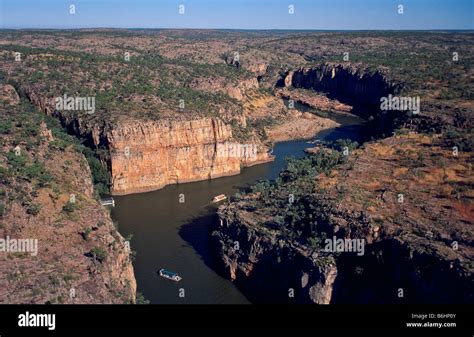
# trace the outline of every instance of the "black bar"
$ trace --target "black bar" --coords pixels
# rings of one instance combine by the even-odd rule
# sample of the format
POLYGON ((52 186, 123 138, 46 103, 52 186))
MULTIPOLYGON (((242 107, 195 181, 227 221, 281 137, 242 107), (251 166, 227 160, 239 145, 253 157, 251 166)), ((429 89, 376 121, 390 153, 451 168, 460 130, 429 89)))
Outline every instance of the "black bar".
POLYGON ((220 329, 224 332, 229 329, 234 330, 247 330, 255 328, 274 330, 289 329, 297 331, 305 329, 316 331, 328 330, 365 331, 377 331, 383 334, 392 331, 399 331, 413 333, 417 335, 425 334, 432 335, 460 336, 460 331, 473 331, 472 316, 472 306, 461 305, 289 305, 128 305, 0 305, 0 337, 15 336, 19 333, 51 335, 62 335, 66 332, 97 333, 128 332, 192 329, 220 329), (55 330, 50 330, 46 327, 18 327, 19 315, 27 313, 34 314, 55 314, 55 330), (407 327, 408 322, 455 323, 457 327, 407 327), (456 314, 456 318, 438 318, 444 314, 456 314), (428 315, 425 319, 413 318, 411 314, 428 315))

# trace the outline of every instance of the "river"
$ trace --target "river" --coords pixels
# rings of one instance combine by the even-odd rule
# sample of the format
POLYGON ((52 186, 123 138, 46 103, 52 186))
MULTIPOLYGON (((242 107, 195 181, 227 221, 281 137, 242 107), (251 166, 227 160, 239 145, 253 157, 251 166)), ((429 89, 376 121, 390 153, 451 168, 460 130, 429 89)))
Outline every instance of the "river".
MULTIPOLYGON (((261 179, 275 179, 280 171, 286 166, 286 158, 291 156, 298 158, 305 156, 304 149, 313 146, 306 141, 291 141, 276 144, 272 153, 276 156, 275 161, 243 169, 240 175, 192 183, 172 185, 156 191, 115 197, 115 207, 112 211, 112 218, 118 222, 119 230, 124 237, 132 234, 131 249, 137 253, 133 264, 139 292, 152 303, 161 304, 241 304, 250 303, 244 294, 230 281, 217 272, 219 263, 210 243, 210 225, 215 219, 215 208, 208 203, 216 195, 223 194, 230 196, 261 179), (179 282, 175 282, 159 277, 157 272, 161 267, 177 272, 183 279, 179 282)), ((314 138, 322 141, 343 138, 358 139, 361 134, 361 120, 355 117, 340 115, 330 115, 329 117, 339 122, 343 127, 323 131, 317 134, 314 138)))

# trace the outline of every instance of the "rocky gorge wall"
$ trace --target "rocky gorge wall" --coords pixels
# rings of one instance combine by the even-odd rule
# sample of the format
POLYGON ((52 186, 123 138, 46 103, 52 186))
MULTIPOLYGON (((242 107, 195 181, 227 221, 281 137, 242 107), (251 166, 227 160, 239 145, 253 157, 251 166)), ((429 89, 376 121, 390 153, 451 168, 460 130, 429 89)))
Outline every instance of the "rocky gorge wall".
POLYGON ((267 229, 246 220, 243 212, 235 211, 230 208, 219 210, 219 226, 213 234, 213 239, 217 246, 224 265, 224 274, 241 287, 253 302, 260 303, 308 303, 329 304, 332 298, 333 286, 338 272, 334 257, 328 256, 324 257, 302 245, 279 238, 277 234, 267 229))
POLYGON ((371 110, 379 110, 380 98, 395 93, 399 90, 399 85, 391 82, 385 75, 378 71, 371 72, 354 67, 337 64, 326 63, 313 67, 303 67, 286 72, 283 77, 281 77, 276 86, 283 87, 290 87, 297 88, 312 89, 318 92, 325 92, 329 97, 344 103, 359 107, 361 106, 365 108, 360 110, 361 117, 367 117, 371 110))
POLYGON ((112 193, 116 195, 154 190, 161 188, 169 184, 183 183, 216 178, 224 176, 239 174, 242 166, 248 166, 269 161, 273 159, 262 145, 256 143, 238 144, 232 140, 232 128, 217 118, 204 118, 188 121, 134 122, 119 125, 106 133, 106 137, 110 152, 110 156, 112 183, 112 193))
MULTIPOLYGON (((350 233, 351 238, 363 237, 367 241, 363 258, 353 253, 329 254, 286 239, 268 229, 264 228, 242 216, 242 210, 232 211, 221 209, 218 228, 213 234, 224 266, 224 275, 230 278, 254 303, 306 303, 323 304, 348 303, 472 303, 472 283, 459 266, 445 258, 423 251, 412 242, 406 242, 398 238, 380 236, 380 228, 371 224, 376 230, 363 233, 350 233), (403 289, 404 296, 399 297, 397 290, 403 289), (355 272, 356 268, 360 271, 360 275, 355 272)), ((351 221, 347 218, 341 221, 351 221)))

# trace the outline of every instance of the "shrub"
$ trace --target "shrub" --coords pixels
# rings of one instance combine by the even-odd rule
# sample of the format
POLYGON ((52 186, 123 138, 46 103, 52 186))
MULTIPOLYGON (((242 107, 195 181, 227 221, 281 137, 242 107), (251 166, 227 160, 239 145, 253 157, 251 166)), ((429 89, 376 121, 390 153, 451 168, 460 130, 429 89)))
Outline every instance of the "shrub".
POLYGON ((235 201, 239 201, 242 200, 242 194, 240 192, 236 192, 233 197, 234 202, 235 201))
POLYGON ((354 141, 354 142, 349 139, 339 139, 334 142, 333 141, 333 146, 336 150, 341 151, 342 151, 346 148, 350 151, 354 150, 355 149, 359 146, 358 142, 354 141))
POLYGON ((13 127, 13 124, 11 120, 1 120, 0 123, 0 134, 6 134, 10 133, 13 127))
POLYGON ((50 184, 53 178, 49 172, 42 172, 38 178, 38 186, 41 187, 46 187, 50 186, 50 184))
POLYGON ((26 163, 26 156, 23 154, 17 155, 13 152, 8 152, 7 155, 7 157, 9 165, 11 165, 14 171, 19 171, 17 170, 23 169, 26 163))
POLYGON ((318 249, 320 244, 320 240, 318 238, 314 237, 309 237, 307 240, 309 246, 314 249, 318 249))
POLYGON ((81 234, 83 238, 83 239, 87 241, 92 230, 90 227, 87 227, 81 234))
POLYGON ((94 258, 101 263, 106 260, 108 254, 107 253, 104 248, 99 247, 95 247, 93 248, 92 248, 90 253, 91 253, 94 258))
POLYGON ((0 181, 5 182, 6 182, 7 178, 9 177, 9 173, 7 169, 3 167, 0 167, 0 181))
POLYGON ((40 212, 41 206, 37 204, 31 204, 27 209, 27 214, 28 214, 36 216, 40 212))
POLYGON ((150 301, 146 299, 145 299, 144 295, 140 292, 137 292, 136 300, 136 304, 150 304, 150 301))
POLYGON ((44 164, 39 162, 35 162, 34 164, 25 166, 24 170, 22 171, 27 178, 31 181, 33 179, 37 179, 38 181, 38 185, 41 187, 49 186, 50 183, 52 179, 52 177, 50 173, 46 171, 44 164))
POLYGON ((62 210, 67 213, 71 213, 75 211, 78 207, 79 206, 75 203, 69 201, 63 206, 62 210))
POLYGON ((94 185, 96 191, 100 194, 109 194, 110 179, 110 175, 106 167, 104 167, 99 159, 97 159, 93 151, 88 148, 83 146, 81 149, 88 162, 90 167, 94 185))
POLYGON ((271 187, 270 182, 267 180, 262 180, 260 181, 259 181, 251 187, 251 191, 255 193, 260 193, 264 194, 268 193, 271 187))

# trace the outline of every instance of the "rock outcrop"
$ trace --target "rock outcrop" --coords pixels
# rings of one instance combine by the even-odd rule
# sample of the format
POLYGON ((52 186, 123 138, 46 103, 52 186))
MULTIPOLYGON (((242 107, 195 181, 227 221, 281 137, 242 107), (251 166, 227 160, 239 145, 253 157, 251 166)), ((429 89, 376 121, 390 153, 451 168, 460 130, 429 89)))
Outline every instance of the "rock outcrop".
POLYGON ((20 98, 13 86, 9 85, 1 85, 0 88, 0 104, 11 105, 15 105, 19 103, 20 102, 20 98))
POLYGON ((310 139, 314 138, 314 135, 323 130, 334 128, 339 126, 340 124, 328 118, 323 118, 307 112, 302 113, 298 111, 290 110, 288 119, 282 123, 268 129, 267 134, 269 138, 274 142, 280 142, 301 139, 310 139))
POLYGON ((334 99, 330 99, 325 95, 310 91, 304 89, 304 92, 300 92, 297 90, 291 90, 288 88, 282 88, 277 91, 278 95, 283 98, 289 100, 293 100, 293 101, 316 110, 325 111, 334 111, 340 113, 350 113, 352 109, 352 105, 344 104, 334 99))
POLYGON ((247 90, 257 89, 259 86, 257 79, 258 78, 252 78, 248 80, 241 81, 236 85, 229 85, 225 86, 225 92, 231 97, 240 101, 244 99, 244 96, 247 90))
POLYGON ((219 91, 239 101, 243 100, 245 95, 247 91, 258 89, 259 85, 257 78, 252 77, 248 79, 244 79, 234 82, 222 77, 216 78, 203 78, 199 77, 191 80, 189 86, 190 88, 201 91, 205 92, 214 93, 219 91))

